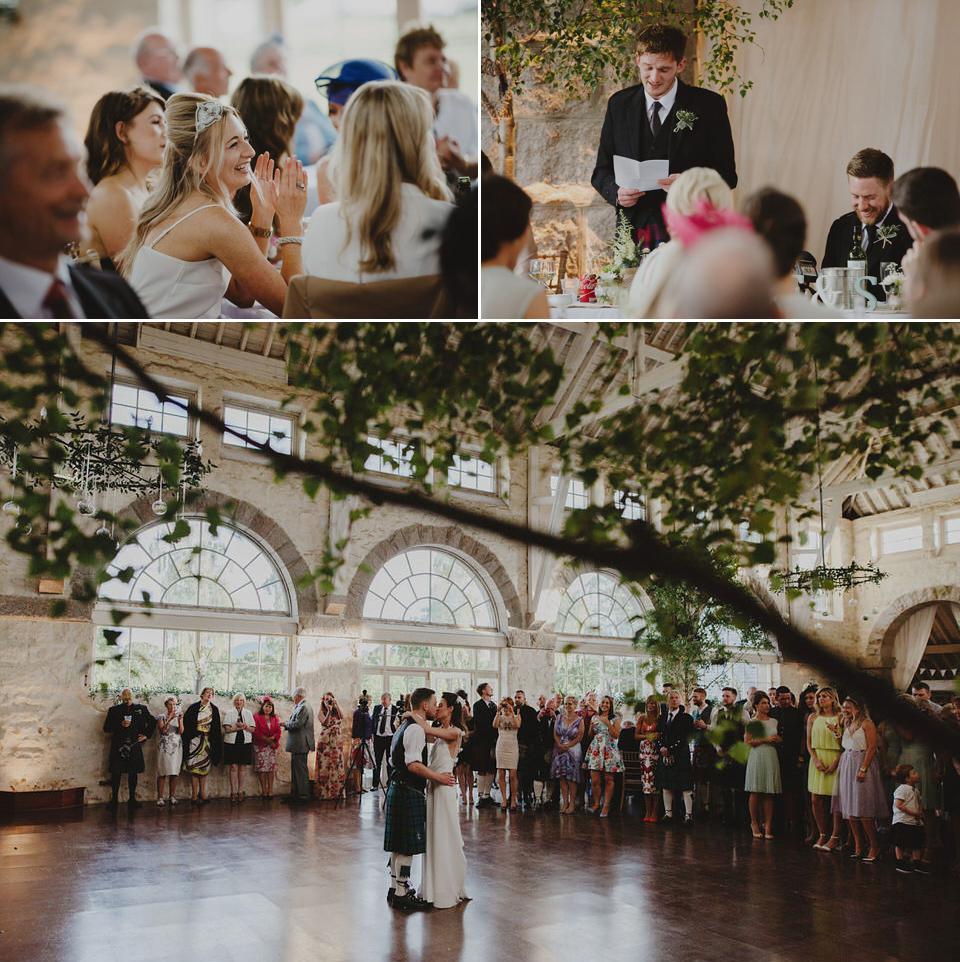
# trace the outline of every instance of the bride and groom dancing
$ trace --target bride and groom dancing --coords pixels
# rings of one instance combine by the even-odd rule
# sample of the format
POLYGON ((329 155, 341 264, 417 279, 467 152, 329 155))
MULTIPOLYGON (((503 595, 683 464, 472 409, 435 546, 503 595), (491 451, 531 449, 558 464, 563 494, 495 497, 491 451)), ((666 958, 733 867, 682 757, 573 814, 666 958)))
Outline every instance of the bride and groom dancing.
POLYGON ((386 795, 384 850, 390 853, 391 883, 387 898, 388 904, 397 909, 409 911, 451 907, 468 898, 464 890, 466 868, 453 770, 463 735, 461 708, 456 695, 444 692, 438 704, 434 690, 419 687, 410 696, 411 710, 393 737, 389 757, 389 787, 386 795), (422 888, 419 896, 410 884, 413 856, 423 854, 422 888), (441 728, 431 727, 431 719, 439 720, 441 728), (428 742, 432 743, 428 758, 428 742))

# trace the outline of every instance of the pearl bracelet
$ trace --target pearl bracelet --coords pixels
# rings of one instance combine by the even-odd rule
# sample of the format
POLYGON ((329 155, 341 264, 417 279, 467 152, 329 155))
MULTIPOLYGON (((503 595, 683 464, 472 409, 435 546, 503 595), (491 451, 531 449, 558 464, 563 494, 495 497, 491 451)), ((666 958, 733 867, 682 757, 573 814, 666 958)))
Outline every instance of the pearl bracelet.
POLYGON ((278 237, 275 241, 275 246, 280 247, 289 243, 302 244, 303 239, 302 236, 284 236, 282 237, 278 237))

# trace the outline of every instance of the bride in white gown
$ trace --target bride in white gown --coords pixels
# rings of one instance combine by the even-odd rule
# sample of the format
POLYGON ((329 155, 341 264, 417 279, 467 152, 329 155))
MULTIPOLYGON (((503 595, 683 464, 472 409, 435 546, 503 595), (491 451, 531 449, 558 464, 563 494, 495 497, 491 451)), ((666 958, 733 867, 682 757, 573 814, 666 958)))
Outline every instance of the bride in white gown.
MULTIPOLYGON (((449 908, 468 898, 464 887, 466 866, 459 820, 457 788, 430 781, 428 788, 426 826, 427 832, 426 851, 423 857, 423 881, 420 897, 432 903, 436 909, 449 908)), ((441 724, 441 728, 433 728, 423 725, 429 738, 434 739, 430 752, 428 768, 436 772, 452 772, 464 732, 462 725, 462 710, 455 694, 444 692, 438 704, 435 717, 441 724)))

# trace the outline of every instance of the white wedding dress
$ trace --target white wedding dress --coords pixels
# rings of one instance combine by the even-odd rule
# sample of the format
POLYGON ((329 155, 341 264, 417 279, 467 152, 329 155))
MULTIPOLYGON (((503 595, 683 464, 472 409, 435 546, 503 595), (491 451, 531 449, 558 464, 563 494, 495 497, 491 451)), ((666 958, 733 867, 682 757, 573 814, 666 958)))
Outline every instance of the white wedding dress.
MULTIPOLYGON (((430 782, 427 797, 427 832, 426 851, 423 857, 423 881, 421 897, 430 902, 438 909, 452 907, 468 897, 464 889, 466 866, 459 820, 457 793, 456 787, 430 782)), ((459 750, 461 738, 458 738, 451 756, 450 743, 438 740, 433 743, 429 758, 429 769, 439 773, 453 772, 454 760, 459 750)))

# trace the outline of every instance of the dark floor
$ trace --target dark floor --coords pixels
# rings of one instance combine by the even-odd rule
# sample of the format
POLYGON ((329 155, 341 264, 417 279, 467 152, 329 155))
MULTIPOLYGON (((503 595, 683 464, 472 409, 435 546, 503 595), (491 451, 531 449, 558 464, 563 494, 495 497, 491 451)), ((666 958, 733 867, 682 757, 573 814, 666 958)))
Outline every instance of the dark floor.
POLYGON ((407 916, 388 909, 382 816, 371 793, 335 809, 331 803, 294 809, 252 798, 239 805, 217 800, 200 811, 182 803, 174 811, 147 806, 132 816, 91 807, 81 822, 0 828, 0 959, 15 962, 163 962, 188 959, 233 962, 333 962, 337 960, 562 962, 599 959, 772 962, 811 958, 878 962, 956 958, 959 884, 945 876, 898 876, 889 860, 872 865, 812 851, 788 841, 763 841, 711 824, 665 830, 628 813, 602 821, 585 816, 511 815, 489 810, 462 813, 471 901, 454 909, 407 916))

